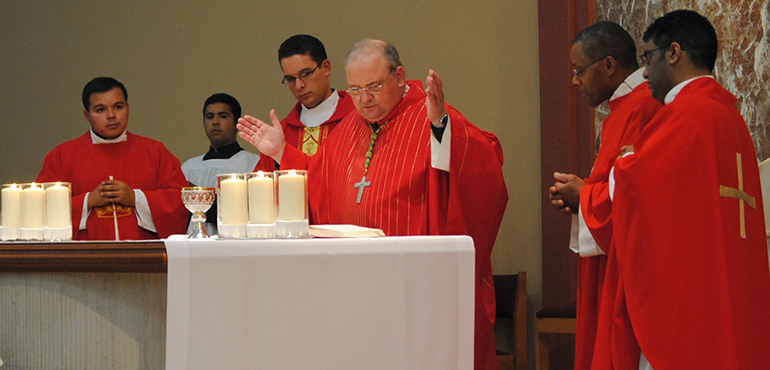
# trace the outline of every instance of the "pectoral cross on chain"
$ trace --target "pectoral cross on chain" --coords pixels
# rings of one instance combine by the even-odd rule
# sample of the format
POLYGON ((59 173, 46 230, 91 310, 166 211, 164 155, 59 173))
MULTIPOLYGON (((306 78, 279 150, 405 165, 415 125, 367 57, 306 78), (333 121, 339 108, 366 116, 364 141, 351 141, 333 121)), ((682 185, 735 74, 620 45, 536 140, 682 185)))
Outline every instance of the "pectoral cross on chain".
POLYGON ((358 188, 359 190, 358 196, 357 199, 357 203, 360 204, 361 202, 362 195, 365 187, 367 187, 371 185, 371 181, 366 181, 366 175, 363 175, 361 181, 354 184, 354 188, 358 188))
POLYGON ((740 216, 739 214, 740 228, 740 237, 746 240, 744 207, 744 202, 748 203, 752 208, 756 209, 755 198, 743 191, 742 162, 740 153, 736 153, 738 182, 738 188, 733 188, 722 185, 720 185, 719 190, 720 196, 737 198, 739 201, 740 216))

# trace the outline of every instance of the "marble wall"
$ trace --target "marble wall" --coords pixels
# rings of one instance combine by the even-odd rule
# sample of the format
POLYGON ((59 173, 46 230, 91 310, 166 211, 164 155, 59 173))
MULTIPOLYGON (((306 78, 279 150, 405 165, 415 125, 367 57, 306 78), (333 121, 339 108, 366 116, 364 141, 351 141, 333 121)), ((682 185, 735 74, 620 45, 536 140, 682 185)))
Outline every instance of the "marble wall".
MULTIPOLYGON (((595 0, 595 21, 610 20, 618 23, 628 30, 637 42, 637 46, 641 49, 643 32, 650 23, 667 12, 679 9, 691 9, 709 18, 716 30, 719 38, 719 53, 714 73, 717 80, 738 98, 737 106, 746 121, 752 136, 759 161, 770 158, 770 95, 768 91, 770 85, 770 0, 668 0, 595 0)), ((596 111, 597 124, 607 115, 606 103, 596 111)))

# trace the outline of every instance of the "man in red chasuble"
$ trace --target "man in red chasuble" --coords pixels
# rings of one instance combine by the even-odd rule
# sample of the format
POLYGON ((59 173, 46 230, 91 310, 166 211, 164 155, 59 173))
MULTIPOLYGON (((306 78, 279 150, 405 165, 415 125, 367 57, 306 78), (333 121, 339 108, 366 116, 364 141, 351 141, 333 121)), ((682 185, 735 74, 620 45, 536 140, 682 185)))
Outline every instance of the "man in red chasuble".
POLYGON ((574 68, 572 82, 586 98, 589 105, 595 107, 607 100, 611 111, 602 123, 600 148, 590 177, 584 180, 572 174, 554 173, 556 183, 550 189, 552 204, 566 213, 574 213, 571 248, 580 255, 577 306, 577 323, 575 369, 590 370, 596 337, 598 313, 607 261, 612 239, 612 204, 609 194, 609 174, 622 147, 633 144, 642 128, 662 106, 652 95, 637 61, 635 44, 632 37, 618 24, 603 20, 576 34, 571 50, 571 60, 574 68))
POLYGON ((135 135, 127 131, 129 108, 126 89, 123 84, 110 77, 98 77, 87 83, 82 94, 85 118, 90 124, 92 129, 78 138, 61 144, 52 150, 45 158, 43 167, 37 178, 36 182, 52 182, 59 181, 72 183, 72 198, 73 240, 132 240, 165 238, 172 234, 184 234, 189 214, 181 200, 181 188, 188 184, 181 170, 180 161, 159 142, 145 137, 135 135))
POLYGON ((248 115, 239 121, 240 135, 253 144, 265 155, 272 157, 285 169, 307 168, 312 216, 316 224, 351 224, 382 229, 388 235, 471 235, 476 249, 476 279, 474 368, 479 369, 496 369, 494 333, 495 301, 490 255, 508 199, 502 173, 503 153, 496 136, 473 125, 458 111, 444 102, 442 80, 433 70, 428 73, 425 91, 420 81, 407 81, 396 47, 381 40, 363 40, 356 43, 346 58, 347 89, 357 110, 344 118, 311 159, 284 141, 276 115, 271 111, 272 126, 248 115))
POLYGON ((693 11, 679 9, 655 20, 644 33, 642 55, 652 96, 664 105, 642 131, 632 147, 626 148, 624 156, 616 160, 610 187, 613 200, 613 248, 608 260, 593 364, 595 369, 767 369, 770 362, 770 279, 762 197, 755 150, 747 125, 736 108, 737 99, 717 83, 712 74, 719 44, 715 30, 706 18, 693 11))
MULTIPOLYGON (((283 75, 282 83, 288 87, 297 101, 294 107, 280 123, 283 128, 286 142, 309 156, 314 155, 319 147, 345 115, 354 109, 351 97, 344 91, 339 91, 332 88, 329 79, 332 72, 332 66, 321 41, 311 35, 294 35, 283 42, 278 51, 278 57, 283 75)), ((257 164, 255 171, 271 172, 276 169, 276 162, 270 158, 265 158, 257 164)))

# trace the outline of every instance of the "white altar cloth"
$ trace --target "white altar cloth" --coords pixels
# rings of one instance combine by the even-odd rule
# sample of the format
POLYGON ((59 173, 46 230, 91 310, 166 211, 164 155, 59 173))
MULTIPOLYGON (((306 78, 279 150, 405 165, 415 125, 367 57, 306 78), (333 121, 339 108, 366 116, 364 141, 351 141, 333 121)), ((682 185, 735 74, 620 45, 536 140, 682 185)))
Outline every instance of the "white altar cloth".
POLYGON ((191 240, 172 238, 165 240, 168 256, 168 285, 166 355, 166 370, 255 369, 471 369, 473 365, 474 251, 472 239, 464 236, 421 236, 342 239, 268 240, 191 240))

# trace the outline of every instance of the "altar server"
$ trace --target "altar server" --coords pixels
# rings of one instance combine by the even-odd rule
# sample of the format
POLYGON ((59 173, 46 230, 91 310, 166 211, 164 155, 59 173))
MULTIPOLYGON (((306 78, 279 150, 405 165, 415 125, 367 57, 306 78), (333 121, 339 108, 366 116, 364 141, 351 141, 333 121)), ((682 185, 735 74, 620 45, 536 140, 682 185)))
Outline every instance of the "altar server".
POLYGON ((180 234, 184 232, 189 214, 181 201, 181 188, 188 185, 181 170, 179 160, 158 141, 127 132, 129 113, 128 94, 123 84, 111 77, 98 77, 87 83, 82 92, 85 119, 90 123, 91 129, 78 138, 61 144, 48 153, 36 182, 72 182, 73 240, 128 240, 165 238, 172 234, 180 234))

